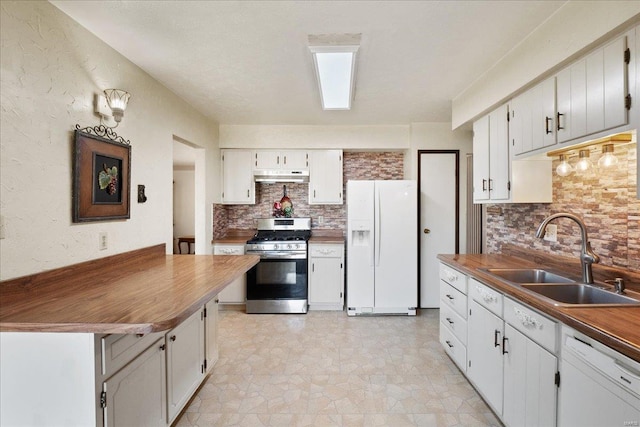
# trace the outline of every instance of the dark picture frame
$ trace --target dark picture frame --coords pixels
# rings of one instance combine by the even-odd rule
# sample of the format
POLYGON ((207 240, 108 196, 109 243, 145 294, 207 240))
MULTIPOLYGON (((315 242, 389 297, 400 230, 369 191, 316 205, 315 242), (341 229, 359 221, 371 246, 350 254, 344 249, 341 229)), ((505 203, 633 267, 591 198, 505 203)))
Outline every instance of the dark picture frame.
POLYGON ((84 132, 76 129, 74 143, 73 221, 73 223, 125 219, 130 219, 130 169, 131 149, 130 145, 104 138, 84 132))

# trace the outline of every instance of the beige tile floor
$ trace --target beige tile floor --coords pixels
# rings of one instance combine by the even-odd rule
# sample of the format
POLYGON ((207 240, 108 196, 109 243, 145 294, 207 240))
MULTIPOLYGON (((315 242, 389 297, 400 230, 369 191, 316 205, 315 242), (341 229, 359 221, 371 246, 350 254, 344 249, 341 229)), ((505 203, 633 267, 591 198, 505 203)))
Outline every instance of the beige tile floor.
POLYGON ((250 315, 237 311, 220 311, 220 357, 212 372, 176 425, 181 426, 387 426, 497 426, 501 424, 443 351, 438 341, 438 310, 424 310, 416 317, 398 317, 394 316, 349 318, 344 312, 311 312, 306 315, 250 315))

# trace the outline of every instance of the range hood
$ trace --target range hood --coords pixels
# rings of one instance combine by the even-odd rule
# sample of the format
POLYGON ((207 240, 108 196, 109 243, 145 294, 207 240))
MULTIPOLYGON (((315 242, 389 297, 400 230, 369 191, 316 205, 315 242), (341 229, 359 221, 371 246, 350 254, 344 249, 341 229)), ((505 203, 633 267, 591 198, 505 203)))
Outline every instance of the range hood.
POLYGON ((263 169, 261 170, 254 170, 253 174, 255 182, 274 183, 307 183, 309 180, 309 170, 298 170, 276 169, 263 169))

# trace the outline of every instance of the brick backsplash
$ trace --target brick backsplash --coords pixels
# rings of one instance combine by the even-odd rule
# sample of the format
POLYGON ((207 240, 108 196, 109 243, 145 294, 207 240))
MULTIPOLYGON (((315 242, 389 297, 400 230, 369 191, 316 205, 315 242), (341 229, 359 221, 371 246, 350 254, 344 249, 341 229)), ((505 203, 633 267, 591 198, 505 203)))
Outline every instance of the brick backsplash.
MULTIPOLYGON (((224 236, 227 229, 255 229, 255 219, 271 217, 274 201, 279 201, 283 195, 283 184, 276 184, 256 183, 256 205, 229 205, 215 204, 213 212, 213 223, 214 239, 224 236)), ((402 152, 344 152, 343 159, 343 180, 346 194, 346 181, 351 180, 378 179, 391 180, 404 179, 404 156, 402 152)), ((292 200, 295 217, 312 217, 312 228, 337 229, 344 233, 346 229, 346 204, 338 205, 308 205, 308 184, 286 184, 288 197, 292 200), (318 223, 318 216, 324 216, 324 223, 321 227, 318 223)))
MULTIPOLYGON (((487 253, 499 253, 503 243, 511 243, 523 247, 564 256, 577 257, 580 252, 581 241, 579 229, 572 220, 560 219, 554 221, 558 226, 558 242, 548 242, 534 237, 535 231, 544 218, 551 214, 561 212, 570 212, 582 217, 587 226, 589 236, 594 252, 601 257, 600 264, 640 271, 640 201, 636 197, 637 175, 637 144, 615 145, 615 153, 619 161, 616 169, 599 172, 597 168, 597 162, 601 154, 601 146, 592 147, 590 155, 595 168, 585 173, 574 173, 567 177, 560 177, 553 173, 553 204, 504 204, 487 206, 487 253)), ((576 163, 575 153, 568 161, 576 163)), ((556 159, 553 162, 553 171, 560 160, 556 159)))

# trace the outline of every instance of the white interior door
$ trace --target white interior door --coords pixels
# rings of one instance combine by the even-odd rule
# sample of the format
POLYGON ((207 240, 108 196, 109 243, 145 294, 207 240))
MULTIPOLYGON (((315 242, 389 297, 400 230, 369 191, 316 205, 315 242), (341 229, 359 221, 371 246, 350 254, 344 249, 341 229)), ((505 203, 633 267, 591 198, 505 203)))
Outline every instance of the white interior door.
POLYGON ((420 308, 439 308, 439 265, 436 255, 441 254, 452 254, 457 251, 456 238, 456 232, 458 220, 458 213, 456 207, 458 188, 457 170, 458 158, 457 152, 420 152, 420 227, 422 231, 420 237, 420 308))

